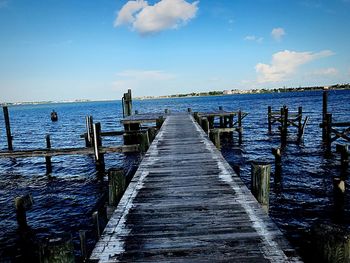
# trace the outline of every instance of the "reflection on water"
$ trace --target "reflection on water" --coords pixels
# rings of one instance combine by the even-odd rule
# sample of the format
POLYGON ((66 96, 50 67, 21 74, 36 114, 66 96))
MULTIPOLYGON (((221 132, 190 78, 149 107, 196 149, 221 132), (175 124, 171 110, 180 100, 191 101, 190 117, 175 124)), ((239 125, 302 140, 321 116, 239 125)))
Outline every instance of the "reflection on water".
MULTIPOLYGON (((303 106, 304 116, 310 116, 310 121, 305 131, 304 140, 300 145, 296 144, 296 130, 290 132, 287 145, 283 150, 281 176, 274 176, 274 167, 272 167, 270 202, 270 215, 295 246, 301 248, 301 252, 306 251, 309 240, 309 230, 311 225, 319 219, 329 222, 336 221, 349 225, 349 202, 347 189, 342 218, 335 218, 332 181, 334 176, 339 176, 339 157, 336 153, 326 158, 321 140, 321 130, 318 125, 321 121, 322 107, 322 93, 318 92, 262 94, 215 97, 168 99, 133 101, 133 107, 141 112, 160 112, 167 108, 173 111, 186 111, 189 106, 194 111, 210 111, 222 106, 228 110, 236 110, 240 109, 250 114, 243 120, 243 144, 239 147, 236 136, 233 140, 222 140, 222 153, 234 169, 239 172, 243 181, 250 187, 250 161, 258 159, 262 159, 273 162, 274 158, 270 150, 281 145, 276 125, 272 136, 267 132, 267 107, 271 106, 277 110, 283 105, 287 105, 290 111, 296 111, 299 106, 303 106)), ((99 203, 103 202, 107 186, 106 178, 97 177, 93 156, 60 156, 52 158, 53 172, 49 178, 45 173, 45 158, 35 158, 0 159, 0 261, 9 258, 24 262, 22 254, 27 259, 35 256, 31 247, 27 244, 28 240, 41 240, 52 235, 68 232, 72 234, 74 242, 76 255, 79 255, 79 230, 87 229, 88 249, 92 248, 96 238, 91 218, 99 203), (35 202, 32 209, 27 213, 28 222, 32 230, 23 237, 18 234, 14 204, 14 197, 32 192, 35 202)), ((85 115, 93 115, 95 122, 101 122, 103 131, 120 130, 121 101, 109 102, 76 103, 68 104, 55 104, 54 109, 59 115, 59 122, 51 122, 50 115, 54 105, 17 106, 9 107, 14 148, 20 149, 46 148, 45 136, 50 133, 52 148, 73 147, 84 147, 84 141, 80 136, 85 130, 85 115)), ((329 91, 329 110, 337 121, 350 121, 350 91, 329 91)), ((105 158, 106 168, 123 167, 127 170, 138 156, 118 154, 107 154, 105 158)), ((7 145, 3 117, 0 113, 0 149, 5 150, 7 145)), ((117 145, 122 143, 122 137, 104 137, 103 145, 117 145)))

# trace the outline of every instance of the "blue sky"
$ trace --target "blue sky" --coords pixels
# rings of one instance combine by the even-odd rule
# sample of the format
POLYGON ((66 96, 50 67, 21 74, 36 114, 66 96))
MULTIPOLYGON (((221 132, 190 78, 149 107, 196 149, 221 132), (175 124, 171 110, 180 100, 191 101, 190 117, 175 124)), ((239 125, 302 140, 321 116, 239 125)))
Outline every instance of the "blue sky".
POLYGON ((135 96, 172 94, 214 90, 289 87, 324 85, 350 82, 350 0, 201 0, 197 1, 183 0, 130 1, 100 0, 71 1, 65 0, 26 1, 22 0, 0 0, 0 102, 85 99, 99 100, 104 99, 120 99, 122 93, 131 88, 135 96))

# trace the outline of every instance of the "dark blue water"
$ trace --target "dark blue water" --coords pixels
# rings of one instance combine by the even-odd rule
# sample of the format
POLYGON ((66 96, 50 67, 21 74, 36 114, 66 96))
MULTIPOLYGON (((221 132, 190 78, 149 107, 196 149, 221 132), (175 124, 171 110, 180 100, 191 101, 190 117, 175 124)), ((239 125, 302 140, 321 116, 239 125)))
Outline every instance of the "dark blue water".
MULTIPOLYGON (((350 201, 345 197, 345 210, 343 219, 334 218, 334 208, 332 178, 340 175, 338 154, 326 156, 322 142, 320 124, 322 116, 322 92, 316 92, 263 94, 147 100, 138 100, 133 102, 133 109, 141 112, 161 112, 167 108, 173 111, 186 111, 189 106, 195 111, 210 111, 222 106, 227 110, 241 110, 250 114, 243 121, 243 143, 240 147, 234 134, 234 140, 223 140, 222 153, 231 165, 239 171, 242 179, 249 187, 250 181, 250 161, 260 159, 273 162, 272 148, 280 146, 280 139, 276 125, 272 135, 267 133, 267 107, 272 106, 276 111, 283 105, 287 105, 290 111, 296 111, 299 106, 303 106, 304 116, 311 117, 305 131, 304 140, 301 144, 296 144, 296 130, 290 129, 288 144, 283 150, 283 169, 281 178, 276 181, 272 170, 270 202, 270 215, 289 239, 302 253, 306 246, 310 227, 316 220, 335 221, 349 225, 349 215, 350 201)), ((0 262, 6 259, 14 261, 23 261, 23 255, 27 256, 26 243, 30 238, 22 236, 18 233, 14 207, 14 198, 29 192, 33 194, 35 203, 31 210, 27 212, 28 223, 36 240, 66 232, 71 233, 74 240, 77 257, 79 257, 79 244, 78 231, 86 228, 89 242, 88 247, 92 248, 96 238, 93 229, 91 215, 97 208, 97 203, 101 202, 106 191, 106 177, 98 176, 92 156, 59 156, 52 158, 53 172, 49 178, 46 174, 44 158, 30 158, 0 159, 0 262)), ((43 105, 17 106, 9 107, 14 146, 15 150, 41 148, 46 148, 45 135, 50 133, 52 148, 73 147, 82 147, 86 144, 79 134, 85 133, 85 116, 93 115, 95 122, 101 122, 103 131, 121 129, 120 121, 122 113, 120 101, 105 102, 73 103, 43 105), (59 122, 51 122, 50 114, 53 109, 59 113, 59 122)), ((350 121, 350 91, 329 91, 329 112, 333 113, 334 121, 350 121)), ((105 155, 106 169, 120 167, 127 170, 133 162, 137 161, 138 156, 118 154, 105 155)), ((0 150, 6 150, 7 145, 3 117, 0 113, 0 150)), ((103 145, 122 145, 122 137, 104 137, 103 145)))

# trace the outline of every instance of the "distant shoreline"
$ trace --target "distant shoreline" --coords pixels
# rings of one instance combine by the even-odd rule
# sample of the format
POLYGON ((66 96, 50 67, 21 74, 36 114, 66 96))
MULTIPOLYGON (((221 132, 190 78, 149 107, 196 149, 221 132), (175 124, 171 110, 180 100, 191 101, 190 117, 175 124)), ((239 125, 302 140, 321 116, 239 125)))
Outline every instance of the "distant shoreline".
POLYGON ((350 90, 350 84, 339 84, 335 85, 326 87, 322 86, 309 87, 287 88, 265 89, 260 89, 240 90, 236 89, 232 90, 217 91, 203 92, 198 93, 178 94, 159 96, 148 96, 136 97, 133 99, 137 100, 158 99, 177 98, 194 97, 217 96, 235 95, 248 94, 263 94, 274 93, 295 92, 318 91, 327 89, 330 90, 350 90))
MULTIPOLYGON (((159 96, 148 96, 134 97, 133 100, 147 100, 158 99, 181 98, 185 98, 213 96, 227 96, 231 95, 254 94, 281 93, 288 92, 295 92, 318 91, 326 89, 322 86, 316 86, 314 87, 309 87, 287 88, 265 89, 260 89, 240 90, 236 89, 230 90, 218 91, 202 92, 196 93, 178 94, 159 96)), ((98 102, 102 102, 117 101, 115 100, 96 100, 80 99, 69 101, 48 101, 26 102, 15 102, 7 103, 9 102, 0 103, 1 106, 8 106, 31 105, 56 104, 67 103, 81 103, 98 102)), ((350 90, 350 84, 338 84, 327 87, 329 91, 330 90, 350 90)))

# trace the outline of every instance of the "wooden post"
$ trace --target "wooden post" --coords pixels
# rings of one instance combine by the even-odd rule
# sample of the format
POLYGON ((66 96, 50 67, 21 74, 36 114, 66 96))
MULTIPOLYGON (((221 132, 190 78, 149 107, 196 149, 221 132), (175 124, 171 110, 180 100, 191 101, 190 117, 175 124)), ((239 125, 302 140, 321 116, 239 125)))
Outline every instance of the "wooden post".
POLYGON ((325 139, 327 151, 330 151, 331 149, 331 144, 332 128, 332 115, 331 113, 327 113, 326 115, 325 124, 324 122, 325 127, 326 135, 325 139))
POLYGON ((91 147, 93 144, 93 117, 91 116, 86 116, 86 120, 85 118, 86 124, 86 132, 85 141, 86 147, 91 147))
MULTIPOLYGON (((46 165, 46 174, 48 174, 52 173, 52 167, 51 156, 47 156, 45 157, 46 165)), ((51 145, 50 136, 48 133, 46 136, 46 147, 47 149, 51 149, 51 145)))
POLYGON ((302 130, 303 126, 302 121, 302 107, 298 107, 298 138, 299 140, 302 136, 302 130))
POLYGON ((220 131, 217 129, 216 128, 212 134, 212 137, 214 141, 213 141, 215 146, 219 149, 221 148, 220 135, 220 131))
POLYGON ((260 204, 261 204, 266 213, 268 213, 269 207, 269 200, 270 182, 270 178, 271 166, 270 164, 266 162, 262 162, 254 161, 251 165, 251 189, 252 193, 260 204))
POLYGON ((193 116, 194 118, 197 122, 198 124, 198 112, 194 112, 193 116))
POLYGON ((323 111, 322 120, 322 137, 324 142, 328 141, 327 140, 326 122, 326 116, 328 112, 328 90, 324 90, 323 93, 323 104, 322 113, 323 111))
POLYGON ((137 134, 137 140, 140 146, 139 147, 140 151, 144 153, 147 152, 148 149, 150 145, 148 134, 148 132, 141 132, 137 134))
POLYGON ((268 132, 271 133, 272 131, 272 107, 270 106, 268 106, 268 132))
POLYGON ((239 143, 241 146, 242 142, 242 134, 243 130, 242 123, 242 113, 240 109, 238 112, 238 125, 239 131, 238 129, 239 137, 239 143))
POLYGON ((99 215, 98 211, 94 211, 96 212, 93 212, 92 217, 93 223, 95 226, 96 230, 96 234, 99 239, 101 235, 100 227, 99 216, 99 215))
POLYGON ((191 113, 193 111, 191 110, 193 109, 189 108, 187 109, 188 113, 191 113))
POLYGON ((205 117, 203 117, 201 122, 201 126, 204 131, 208 136, 209 134, 209 130, 210 132, 209 126, 209 122, 207 118, 205 117))
POLYGON ((166 109, 164 110, 165 114, 169 114, 170 113, 169 109, 166 109))
POLYGON ((333 180, 334 191, 338 194, 339 194, 343 195, 345 192, 345 181, 342 179, 338 177, 334 177, 333 180))
POLYGON ((223 117, 224 119, 224 127, 227 128, 229 122, 228 117, 229 116, 225 116, 223 117))
POLYGON ((27 210, 31 209, 34 202, 33 198, 31 194, 26 194, 26 195, 18 197, 15 198, 16 217, 17 219, 18 225, 20 229, 24 229, 28 227, 27 223, 26 212, 27 210))
POLYGON ((233 121, 234 115, 231 114, 229 117, 229 128, 233 128, 233 121))
POLYGON ((336 147, 336 151, 340 153, 341 157, 341 168, 345 171, 347 170, 349 163, 349 154, 348 145, 337 144, 336 147))
POLYGON ((150 129, 149 127, 147 131, 148 133, 149 143, 152 143, 156 136, 157 130, 156 132, 156 128, 152 127, 150 127, 150 129))
POLYGON ((81 255, 81 260, 82 258, 83 262, 85 262, 88 256, 87 254, 86 237, 86 232, 88 231, 84 230, 79 230, 80 247, 81 255))
POLYGON ((273 148, 272 151, 272 153, 275 157, 275 176, 280 176, 282 171, 282 167, 281 152, 281 148, 273 148))
MULTIPOLYGON (((220 128, 223 128, 224 126, 223 118, 220 114, 220 128)), ((223 107, 221 106, 219 106, 219 111, 223 111, 223 107)))
POLYGON ((285 145, 287 141, 288 122, 288 108, 285 106, 284 105, 281 109, 281 144, 285 145))
POLYGON ((312 226, 311 230, 312 238, 312 242, 314 249, 314 262, 349 262, 350 254, 350 236, 349 229, 345 226, 338 225, 330 223, 323 223, 321 224, 317 224, 312 226))
POLYGON ((157 129, 160 129, 164 121, 164 120, 163 116, 159 116, 157 120, 156 121, 156 125, 157 129))
POLYGON ((123 117, 132 115, 132 101, 131 88, 130 90, 129 88, 127 93, 124 93, 124 95, 122 99, 123 105, 123 117))
POLYGON ((125 177, 123 169, 111 169, 108 171, 109 189, 109 205, 112 206, 117 206, 117 205, 123 194, 126 188, 126 177, 125 177))
POLYGON ((7 106, 3 106, 4 119, 6 128, 7 139, 8 145, 8 149, 9 151, 13 151, 13 146, 12 142, 13 138, 11 134, 10 122, 9 117, 8 107, 7 106))
POLYGON ((69 263, 74 263, 75 261, 74 252, 74 248, 72 240, 72 236, 70 234, 66 234, 59 237, 50 238, 44 243, 40 245, 40 262, 43 263, 58 263, 62 262, 69 263))
POLYGON ((101 133, 101 125, 99 122, 93 124, 93 129, 94 147, 94 151, 96 166, 98 170, 103 171, 104 171, 105 166, 104 159, 104 155, 99 151, 99 147, 102 146, 101 133))

